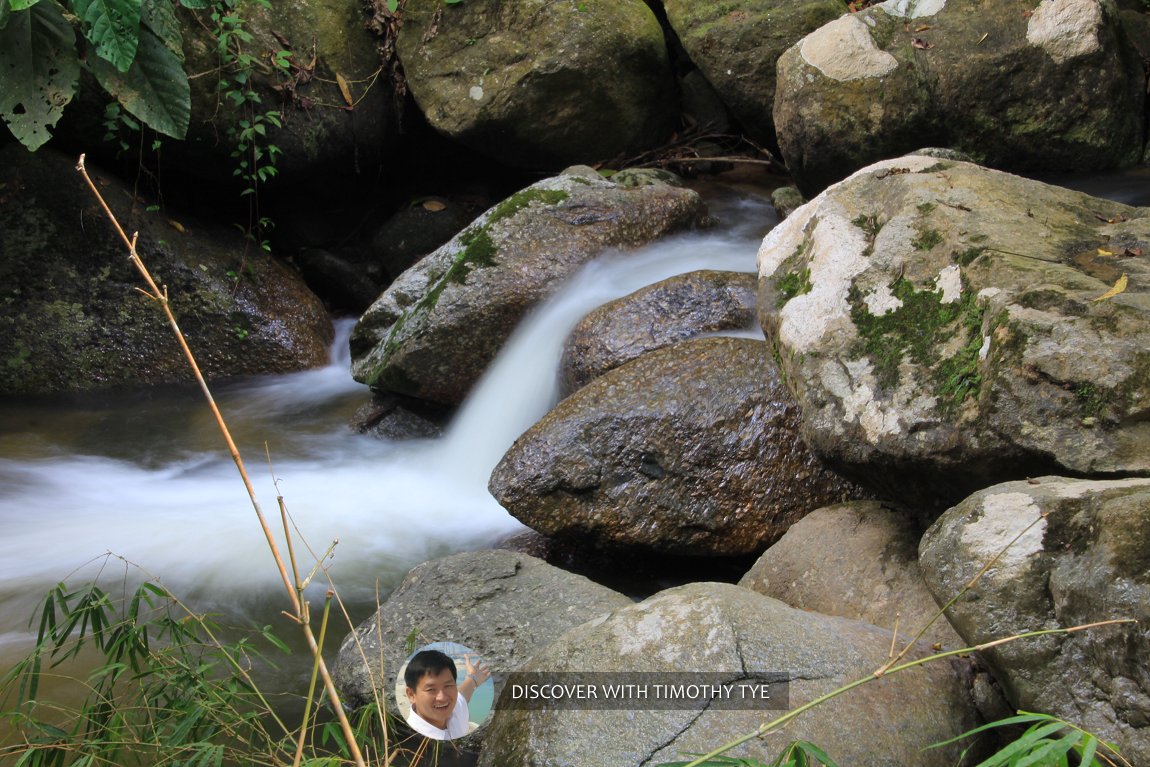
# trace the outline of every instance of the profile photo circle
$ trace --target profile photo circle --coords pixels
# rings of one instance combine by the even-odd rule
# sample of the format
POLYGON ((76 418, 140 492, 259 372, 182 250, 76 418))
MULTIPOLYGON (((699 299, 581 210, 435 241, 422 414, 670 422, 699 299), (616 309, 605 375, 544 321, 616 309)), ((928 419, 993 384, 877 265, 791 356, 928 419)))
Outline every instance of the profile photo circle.
POLYGON ((494 686, 490 670, 479 653, 464 645, 449 641, 440 641, 421 646, 405 660, 398 672, 395 691, 400 715, 415 732, 436 740, 450 740, 468 735, 487 722, 494 702, 494 686))

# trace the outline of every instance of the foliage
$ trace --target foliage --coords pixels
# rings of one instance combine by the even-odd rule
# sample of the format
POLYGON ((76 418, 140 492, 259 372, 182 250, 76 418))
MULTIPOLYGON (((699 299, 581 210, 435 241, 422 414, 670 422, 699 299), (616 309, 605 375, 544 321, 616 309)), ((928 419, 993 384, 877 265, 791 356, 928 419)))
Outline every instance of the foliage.
POLYGON ((773 760, 769 763, 747 758, 736 758, 723 755, 712 757, 701 763, 695 763, 683 761, 662 764, 657 767, 685 767, 689 764, 695 764, 699 767, 838 767, 834 761, 819 747, 807 741, 797 740, 791 743, 773 760))
POLYGON ((1084 767, 1109 767, 1126 762, 1112 745, 1100 740, 1097 736, 1061 719, 1047 714, 1019 711, 1017 716, 1007 718, 981 726, 932 747, 944 746, 992 729, 1024 725, 1029 725, 1023 733, 993 755, 980 763, 977 767, 1068 767, 1072 764, 1084 767), (1075 754, 1075 759, 1071 761, 1070 754, 1075 754))
MULTIPOLYGON (((0 115, 18 140, 32 151, 44 144, 78 89, 81 66, 134 117, 162 134, 178 138, 185 136, 190 116, 190 87, 183 66, 182 41, 171 0, 0 0, 0 115), (83 40, 78 41, 73 24, 77 27, 83 40)), ((203 7, 205 0, 178 0, 185 8, 203 7)))
MULTIPOLYGON (((0 762, 15 756, 14 767, 39 767, 99 764, 289 764, 297 750, 299 733, 290 731, 254 682, 250 670, 269 661, 261 652, 271 646, 287 653, 289 648, 265 626, 229 643, 219 641, 223 629, 209 617, 193 613, 159 584, 147 581, 117 598, 94 583, 72 590, 62 583, 50 591, 40 605, 36 645, 30 654, 0 679, 0 698, 5 704, 0 717, 23 741, 0 748, 0 762), (98 658, 81 684, 87 693, 81 705, 71 705, 39 697, 43 681, 56 680, 54 669, 81 655, 87 660, 94 652, 98 658)), ((312 725, 304 764, 342 764, 352 760, 340 727, 329 721, 312 725)), ((361 743, 384 742, 380 734, 383 719, 373 706, 358 712, 355 735, 361 743)))

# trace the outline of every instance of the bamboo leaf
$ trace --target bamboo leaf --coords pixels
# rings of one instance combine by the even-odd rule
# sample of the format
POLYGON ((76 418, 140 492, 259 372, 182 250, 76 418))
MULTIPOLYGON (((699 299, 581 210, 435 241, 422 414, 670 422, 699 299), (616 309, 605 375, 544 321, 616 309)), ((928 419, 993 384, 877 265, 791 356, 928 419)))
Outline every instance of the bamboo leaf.
POLYGON ((15 137, 27 148, 34 151, 50 139, 50 132, 77 91, 79 76, 79 61, 76 53, 74 32, 58 6, 52 2, 39 2, 24 10, 11 13, 0 34, 0 115, 15 137))
POLYGON ((148 28, 143 28, 140 35, 138 52, 132 66, 126 73, 120 72, 99 58, 88 60, 87 67, 105 89, 115 97, 127 111, 160 133, 179 139, 184 138, 190 118, 190 87, 180 59, 159 37, 148 28))
POLYGON ((136 55, 140 32, 141 0, 72 0, 71 7, 83 23, 82 29, 86 38, 96 46, 96 54, 122 72, 126 72, 132 64, 136 55))
POLYGON ((1091 300, 1094 302, 1105 300, 1120 294, 1126 290, 1128 282, 1128 277, 1125 273, 1120 276, 1111 289, 1102 295, 1091 300))

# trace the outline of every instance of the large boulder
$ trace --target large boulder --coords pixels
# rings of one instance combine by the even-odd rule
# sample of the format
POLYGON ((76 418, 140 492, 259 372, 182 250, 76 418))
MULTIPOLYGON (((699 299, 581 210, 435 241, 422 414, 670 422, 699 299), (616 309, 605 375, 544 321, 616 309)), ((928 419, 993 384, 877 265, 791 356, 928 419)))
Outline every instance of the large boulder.
MULTIPOLYGON (((853 680, 868 677, 887 660, 891 634, 864 623, 790 608, 778 601, 729 584, 699 583, 671 589, 573 629, 537 653, 521 670, 543 681, 585 679, 597 684, 628 683, 647 685, 647 699, 635 696, 616 707, 588 702, 580 711, 557 705, 539 709, 498 705, 488 729, 479 765, 533 764, 542 767, 577 764, 587 767, 656 764, 706 752, 741 735, 754 732, 767 721, 853 680), (674 710, 654 702, 656 683, 686 684, 692 672, 710 672, 696 682, 754 682, 779 672, 789 677, 789 699, 724 711, 723 706, 674 710)), ((892 764, 926 767, 961 764, 962 743, 926 751, 924 747, 957 735, 976 720, 955 666, 945 660, 872 681, 806 712, 765 739, 753 739, 727 755, 768 761, 795 738, 817 743, 839 764, 861 767, 885 767, 892 764)))
MULTIPOLYGON (((193 376, 158 305, 140 292, 144 282, 128 258, 128 250, 75 169, 75 161, 45 148, 33 155, 16 144, 0 149, 0 355, 0 393, 34 393, 89 390, 136 383, 191 382, 193 376)), ((171 213, 151 212, 137 202, 130 187, 89 167, 94 180, 126 231, 139 233, 137 249, 158 283, 167 289, 172 308, 206 378, 295 371, 326 364, 334 328, 323 307, 295 272, 249 243, 231 227, 214 227, 171 213)))
POLYGON ((797 41, 846 12, 845 3, 840 0, 805 0, 799 3, 783 0, 742 0, 736 3, 709 3, 690 0, 663 0, 668 21, 690 58, 712 85, 747 133, 761 143, 775 145, 775 134, 772 113, 775 88, 776 62, 780 55, 797 41))
POLYGON ((875 501, 857 501, 815 510, 792 525, 781 539, 764 552, 738 584, 801 609, 862 620, 909 639, 925 628, 922 639, 951 649, 964 646, 945 618, 938 615, 938 608, 919 571, 917 547, 921 536, 905 517, 875 501))
POLYGON ((407 0, 396 48, 411 92, 430 124, 438 131, 508 165, 551 171, 571 164, 605 160, 657 146, 670 134, 677 113, 675 86, 661 28, 652 10, 641 0, 618 0, 608 3, 581 3, 526 0, 510 3, 465 2, 446 6, 438 0, 407 0))
POLYGON ((576 325, 566 342, 560 366, 560 382, 563 395, 571 393, 600 375, 646 352, 705 333, 743 330, 755 325, 756 278, 753 274, 700 270, 667 279, 606 304, 592 311, 576 325))
POLYGON ((354 707, 370 703, 377 692, 393 694, 398 670, 407 656, 409 637, 415 637, 417 646, 436 641, 456 641, 479 653, 501 682, 508 671, 518 668, 531 655, 574 626, 632 602, 615 591, 521 553, 499 550, 487 550, 453 555, 421 564, 410 571, 377 612, 343 641, 332 673, 345 701, 354 707))
POLYGON ((1016 707, 1058 715, 1116 744, 1132 765, 1150 764, 1150 586, 1150 479, 1087 481, 1045 476, 1034 481, 1006 483, 978 492, 944 514, 922 539, 920 560, 927 583, 940 602, 962 595, 947 611, 952 624, 971 645, 1030 631, 1067 628, 1107 620, 1136 621, 1003 644, 982 652, 1016 707))
POLYGON ((709 338, 686 341, 648 353, 600 377, 567 398, 516 441, 493 472, 489 486, 493 495, 514 516, 544 535, 613 547, 628 547, 690 556, 742 555, 761 551, 804 514, 828 503, 858 496, 859 490, 824 468, 810 453, 798 435, 798 409, 777 376, 767 343, 751 339, 709 338))
POLYGON ((779 60, 773 113, 781 152, 800 189, 808 196, 875 160, 902 154, 927 143, 960 148, 982 164, 1011 169, 1079 171, 1135 164, 1142 154, 1146 76, 1122 29, 1117 10, 1110 0, 1045 0, 1032 9, 1004 0, 982 3, 974 12, 965 4, 934 0, 891 0, 826 24, 787 50, 779 60))
POLYGON ((884 498, 939 512, 982 486, 1043 473, 1150 475, 1150 212, 965 163, 909 155, 873 165, 829 189, 796 212, 768 235, 760 250, 760 318, 802 410, 803 434, 811 449, 840 470, 870 483, 884 498))
POLYGON ((370 386, 448 404, 459 404, 525 314, 579 267, 612 246, 636 246, 705 220, 706 208, 697 193, 641 174, 622 173, 610 182, 589 168, 574 168, 561 175, 538 182, 491 208, 455 237, 409 269, 386 290, 362 316, 351 337, 354 377, 370 386))

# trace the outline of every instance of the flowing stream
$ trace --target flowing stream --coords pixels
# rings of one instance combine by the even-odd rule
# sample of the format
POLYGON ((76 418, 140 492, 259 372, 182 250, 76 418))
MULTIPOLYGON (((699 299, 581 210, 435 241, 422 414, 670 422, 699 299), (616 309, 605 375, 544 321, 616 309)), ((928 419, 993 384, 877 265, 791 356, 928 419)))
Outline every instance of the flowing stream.
MULTIPOLYGON (((513 441, 551 407, 556 398, 556 370, 566 335, 589 309, 666 277, 702 268, 753 272, 758 244, 777 218, 762 191, 713 186, 705 191, 719 227, 677 235, 633 252, 611 252, 585 267, 521 326, 440 439, 389 442, 351 432, 346 423, 369 393, 350 378, 346 339, 352 322, 342 321, 330 366, 319 370, 246 380, 216 387, 215 394, 255 484, 264 514, 278 527, 277 493, 283 495, 293 520, 313 551, 321 554, 338 538, 328 569, 341 594, 361 616, 416 563, 451 552, 487 547, 522 528, 486 491, 488 475, 513 441)), ((103 577, 122 578, 127 560, 198 607, 252 615, 269 624, 285 604, 282 586, 243 487, 198 390, 182 387, 60 399, 0 402, 0 672, 31 645, 28 617, 47 589, 63 579, 76 584, 103 571, 103 577)), ((321 598, 325 586, 319 577, 308 597, 321 598)))

